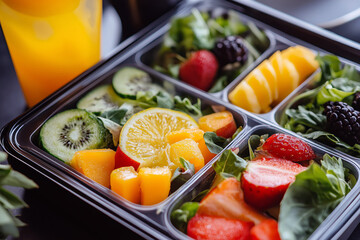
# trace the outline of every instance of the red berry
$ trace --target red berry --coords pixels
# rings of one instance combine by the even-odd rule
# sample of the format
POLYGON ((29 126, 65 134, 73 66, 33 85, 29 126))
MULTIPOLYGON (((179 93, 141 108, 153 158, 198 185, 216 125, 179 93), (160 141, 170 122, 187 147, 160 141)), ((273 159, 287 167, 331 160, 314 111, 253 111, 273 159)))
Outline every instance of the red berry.
POLYGON ((186 62, 182 63, 180 68, 179 75, 180 79, 185 82, 200 89, 205 91, 209 90, 213 83, 217 73, 218 67, 218 63, 216 58, 212 52, 205 50, 200 50, 191 54, 190 58, 186 62))
POLYGON ((306 169, 306 168, 297 163, 292 162, 284 159, 272 158, 262 158, 262 159, 250 161, 247 167, 246 171, 244 171, 242 175, 241 184, 244 194, 245 201, 250 205, 258 209, 263 210, 276 206, 280 203, 289 185, 295 181, 295 176, 299 173, 306 169))
POLYGON ((221 240, 225 239, 230 240, 248 240, 250 237, 250 230, 254 225, 254 223, 250 222, 243 221, 235 219, 231 219, 209 216, 196 214, 189 222, 187 228, 187 235, 195 239, 210 240, 221 240))
POLYGON ((278 230, 278 222, 273 219, 268 219, 266 220, 265 220, 259 224, 253 227, 250 231, 250 239, 253 240, 281 240, 278 230))
POLYGON ((280 134, 275 134, 269 137, 262 146, 262 150, 263 150, 272 156, 285 159, 296 162, 311 160, 315 158, 315 154, 311 147, 306 143, 298 138, 289 135, 278 133, 280 134))

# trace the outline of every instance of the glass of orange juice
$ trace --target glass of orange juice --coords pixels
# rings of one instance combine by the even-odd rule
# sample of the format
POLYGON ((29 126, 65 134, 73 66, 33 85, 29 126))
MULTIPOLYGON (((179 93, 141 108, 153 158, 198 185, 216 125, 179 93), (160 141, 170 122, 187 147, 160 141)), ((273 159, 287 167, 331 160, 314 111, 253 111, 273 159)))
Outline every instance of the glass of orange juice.
POLYGON ((94 64, 100 60, 100 33, 102 9, 102 0, 0 0, 0 21, 15 69, 28 105, 33 106, 37 103, 94 64))

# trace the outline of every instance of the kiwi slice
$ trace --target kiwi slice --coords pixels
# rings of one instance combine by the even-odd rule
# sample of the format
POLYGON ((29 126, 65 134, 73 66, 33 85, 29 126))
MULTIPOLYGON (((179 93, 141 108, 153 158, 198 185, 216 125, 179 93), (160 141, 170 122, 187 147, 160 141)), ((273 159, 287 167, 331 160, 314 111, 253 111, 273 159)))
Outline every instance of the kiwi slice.
POLYGON ((77 106, 77 108, 82 109, 84 109, 97 115, 99 115, 104 112, 117 109, 121 106, 124 101, 124 100, 117 95, 110 84, 106 85, 103 85, 98 87, 94 89, 88 93, 78 101, 77 106))
POLYGON ((99 149, 111 146, 112 140, 111 134, 105 128, 100 120, 94 115, 85 110, 77 109, 72 109, 57 114, 52 117, 41 127, 40 134, 40 141, 43 148, 49 153, 59 159, 67 163, 69 163, 76 151, 90 149, 99 149))
POLYGON ((150 76, 145 72, 139 69, 132 67, 124 67, 114 74, 112 84, 115 91, 118 95, 124 98, 134 99, 135 101, 137 92, 142 91, 150 91, 156 93, 160 92, 165 90, 161 87, 152 83, 150 76))

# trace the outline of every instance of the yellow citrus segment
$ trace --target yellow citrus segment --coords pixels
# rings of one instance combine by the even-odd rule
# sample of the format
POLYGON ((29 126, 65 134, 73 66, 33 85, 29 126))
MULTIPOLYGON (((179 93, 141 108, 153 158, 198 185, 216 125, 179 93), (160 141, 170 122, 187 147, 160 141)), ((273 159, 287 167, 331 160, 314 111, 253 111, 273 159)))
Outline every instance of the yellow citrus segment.
POLYGON ((263 75, 267 81, 270 89, 271 89, 272 95, 273 100, 276 100, 278 97, 278 89, 277 76, 274 68, 269 61, 270 60, 264 60, 258 67, 258 68, 263 75))
POLYGON ((296 47, 291 47, 283 51, 282 56, 292 62, 297 70, 300 76, 300 79, 303 81, 312 73, 316 70, 319 66, 318 62, 315 60, 316 54, 311 51, 308 49, 301 46, 294 46, 296 47))
POLYGON ((244 81, 242 81, 229 95, 229 100, 234 104, 251 112, 257 113, 261 113, 261 109, 260 104, 256 96, 254 91, 248 83, 244 81))
POLYGON ((187 138, 192 139, 196 142, 199 142, 202 138, 203 140, 204 131, 200 129, 182 129, 182 130, 170 132, 167 136, 167 140, 169 144, 172 144, 182 140, 187 139, 187 138))
POLYGON ((254 91, 259 103, 260 103, 261 108, 262 112, 266 112, 267 109, 268 111, 269 106, 272 102, 272 93, 268 83, 263 74, 256 68, 247 76, 245 80, 254 91))
POLYGON ((228 96, 230 101, 234 104, 238 106, 254 113, 265 113, 271 110, 271 107, 280 102, 286 97, 319 67, 315 53, 308 49, 302 46, 294 46, 282 51, 283 52, 277 51, 267 60, 265 60, 247 76, 245 78, 228 96))
POLYGON ((300 81, 300 77, 293 63, 286 59, 283 59, 283 68, 281 77, 278 80, 278 85, 279 97, 276 102, 278 103, 281 101, 289 94, 299 85, 300 81))
POLYGON ((184 129, 198 128, 198 125, 195 120, 188 115, 184 113, 172 110, 160 108, 150 108, 133 115, 124 125, 120 134, 119 145, 122 151, 130 158, 140 163, 140 167, 147 167, 168 166, 173 171, 179 166, 170 161, 169 150, 170 148, 167 139, 167 135, 172 132, 184 129))

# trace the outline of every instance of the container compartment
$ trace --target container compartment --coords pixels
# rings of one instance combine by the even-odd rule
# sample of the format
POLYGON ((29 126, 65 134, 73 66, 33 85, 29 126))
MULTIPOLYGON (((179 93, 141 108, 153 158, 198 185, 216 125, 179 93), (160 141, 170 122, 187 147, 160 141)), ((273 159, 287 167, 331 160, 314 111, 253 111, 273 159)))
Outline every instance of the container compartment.
MULTIPOLYGON (((352 189, 341 202, 313 233, 308 239, 330 239, 339 231, 346 235, 346 227, 343 227, 345 223, 344 219, 350 221, 345 224, 353 226, 357 222, 349 222, 355 219, 348 220, 352 214, 355 214, 357 208, 353 207, 358 197, 357 193, 360 188, 359 176, 360 172, 360 168, 358 164, 351 159, 337 154, 329 153, 327 149, 320 146, 300 137, 304 141, 309 143, 317 156, 320 157, 327 153, 332 156, 341 157, 345 168, 349 169, 356 179, 357 181, 355 185, 352 189)), ((199 176, 197 179, 193 179, 193 184, 185 189, 185 188, 178 192, 167 208, 164 215, 166 226, 174 237, 178 239, 190 239, 186 235, 177 229, 171 222, 170 215, 174 210, 179 208, 184 203, 192 200, 202 192, 210 187, 215 176, 215 172, 212 167, 208 167, 206 172, 203 176, 199 176)), ((260 135, 267 134, 271 135, 277 133, 284 133, 298 137, 294 134, 275 126, 258 125, 254 127, 244 136, 236 142, 234 143, 232 147, 239 147, 239 155, 245 154, 246 157, 248 153, 248 140, 251 135, 260 135)))
MULTIPOLYGON (((246 71, 247 68, 252 68, 260 62, 264 58, 263 56, 273 49, 276 43, 273 33, 269 31, 264 28, 262 23, 241 13, 236 7, 231 6, 227 6, 219 2, 214 2, 213 4, 205 3, 201 3, 197 4, 195 8, 202 12, 207 12, 214 9, 217 11, 227 11, 231 10, 236 12, 239 14, 240 18, 244 24, 251 22, 255 24, 258 27, 263 30, 269 41, 269 46, 264 51, 260 52, 260 55, 249 65, 242 71, 246 71)), ((154 38, 154 41, 137 54, 136 58, 137 62, 144 64, 150 67, 153 67, 159 51, 160 50, 165 36, 170 28, 171 21, 168 21, 159 31, 152 33, 151 37, 154 38)), ((187 10, 173 16, 173 18, 177 18, 187 16, 191 14, 191 9, 187 9, 187 10)), ((216 94, 223 91, 221 89, 216 91, 212 91, 212 94, 216 94)), ((230 82, 234 79, 229 79, 230 82)))
MULTIPOLYGON (((297 101, 297 96, 304 93, 315 89, 321 86, 316 82, 321 75, 321 71, 319 69, 313 76, 301 85, 298 89, 296 93, 292 94, 277 106, 277 107, 269 117, 268 120, 275 123, 280 126, 284 127, 284 123, 288 123, 287 117, 284 112, 288 109, 296 109, 300 106, 304 106, 312 101, 317 97, 315 92, 312 96, 306 98, 298 99, 297 101), (314 75, 318 74, 318 76, 314 75)), ((334 151, 346 156, 360 158, 360 153, 356 155, 356 152, 346 152, 340 149, 335 149, 336 145, 332 143, 324 137, 324 138, 319 140, 315 139, 308 138, 325 147, 334 149, 334 151)), ((359 65, 355 63, 345 59, 339 57, 339 62, 340 60, 342 66, 347 65, 355 70, 359 73, 360 69, 359 65)), ((344 102, 348 102, 349 105, 352 105, 350 101, 345 98, 344 102)), ((319 131, 323 130, 326 131, 325 126, 322 130, 318 129, 319 131)), ((321 53, 319 54, 322 56, 325 54, 321 53)), ((327 117, 324 115, 325 121, 327 117)), ((347 79, 351 79, 351 77, 347 79)))

